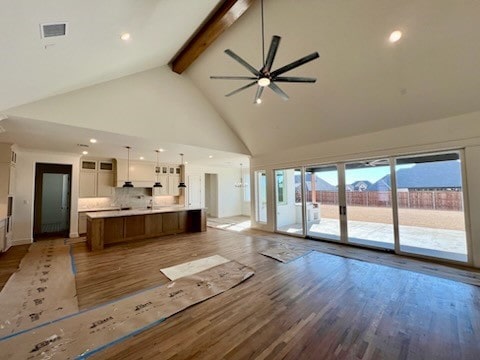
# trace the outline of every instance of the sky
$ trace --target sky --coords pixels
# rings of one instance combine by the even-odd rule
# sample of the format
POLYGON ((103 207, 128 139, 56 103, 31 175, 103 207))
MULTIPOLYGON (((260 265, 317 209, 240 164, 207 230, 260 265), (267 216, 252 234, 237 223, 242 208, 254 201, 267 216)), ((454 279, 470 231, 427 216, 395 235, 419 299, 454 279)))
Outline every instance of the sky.
MULTIPOLYGON (((379 166, 357 169, 350 169, 346 170, 345 178, 346 184, 351 184, 355 182, 355 181, 364 180, 374 183, 386 175, 390 174, 390 168, 387 164, 387 166, 379 166)), ((326 181, 332 185, 337 186, 338 184, 338 176, 337 171, 327 171, 325 172, 317 173, 317 177, 318 177, 326 181)), ((413 164, 406 165, 398 165, 397 169, 407 168, 413 166, 413 164)))

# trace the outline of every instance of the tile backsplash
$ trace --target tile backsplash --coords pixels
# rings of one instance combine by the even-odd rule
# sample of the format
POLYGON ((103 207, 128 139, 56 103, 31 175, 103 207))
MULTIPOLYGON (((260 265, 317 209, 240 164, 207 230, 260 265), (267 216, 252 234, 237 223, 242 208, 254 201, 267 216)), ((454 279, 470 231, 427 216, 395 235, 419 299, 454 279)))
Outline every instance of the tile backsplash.
POLYGON ((175 196, 151 196, 151 190, 144 188, 115 188, 115 194, 113 197, 91 198, 79 198, 78 205, 78 210, 117 207, 145 208, 150 204, 150 200, 152 200, 154 206, 166 206, 178 204, 179 198, 175 196))

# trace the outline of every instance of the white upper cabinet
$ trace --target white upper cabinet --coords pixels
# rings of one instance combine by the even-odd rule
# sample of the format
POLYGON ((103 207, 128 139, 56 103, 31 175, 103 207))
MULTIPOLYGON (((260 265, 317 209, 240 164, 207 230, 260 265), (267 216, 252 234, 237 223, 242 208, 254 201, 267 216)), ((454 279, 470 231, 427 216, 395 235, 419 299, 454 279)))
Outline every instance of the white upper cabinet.
POLYGON ((159 166, 158 181, 162 184, 162 188, 154 188, 153 185, 157 181, 156 164, 157 163, 145 161, 130 160, 129 173, 127 170, 127 160, 121 159, 117 159, 117 168, 116 187, 122 187, 127 178, 136 187, 152 188, 152 196, 179 196, 180 194, 178 187, 181 175, 181 168, 179 165, 167 164, 160 164, 159 166))
POLYGON ((79 191, 79 198, 94 197, 110 197, 114 196, 115 174, 114 170, 115 168, 114 160, 84 159, 80 159, 80 166, 79 191))

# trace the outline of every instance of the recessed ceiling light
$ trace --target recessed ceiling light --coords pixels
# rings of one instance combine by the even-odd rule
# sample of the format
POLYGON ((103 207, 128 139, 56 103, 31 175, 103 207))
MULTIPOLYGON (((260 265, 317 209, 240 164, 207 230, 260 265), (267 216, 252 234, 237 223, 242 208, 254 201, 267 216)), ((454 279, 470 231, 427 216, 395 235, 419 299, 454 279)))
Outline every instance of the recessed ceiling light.
POLYGON ((120 40, 126 41, 130 40, 131 37, 130 33, 123 33, 120 38, 122 39, 120 40))
POLYGON ((142 156, 141 155, 140 160, 144 160, 144 157, 142 156))
POLYGON ((83 155, 87 155, 88 153, 88 151, 83 151, 82 153, 83 155))
POLYGON ((258 98, 256 101, 257 104, 261 104, 262 103, 262 99, 258 98))
POLYGON ((212 158, 214 157, 211 155, 209 155, 210 160, 212 158))
POLYGON ((184 164, 188 164, 187 160, 186 162, 185 160, 184 164))
POLYGON ((392 43, 394 43, 400 40, 402 36, 402 32, 398 30, 396 30, 392 32, 389 37, 389 41, 392 43))
POLYGON ((90 143, 97 143, 97 140, 93 138, 91 138, 90 141, 90 143))
POLYGON ((161 148, 157 150, 159 150, 159 152, 163 152, 166 151, 162 148, 161 148))

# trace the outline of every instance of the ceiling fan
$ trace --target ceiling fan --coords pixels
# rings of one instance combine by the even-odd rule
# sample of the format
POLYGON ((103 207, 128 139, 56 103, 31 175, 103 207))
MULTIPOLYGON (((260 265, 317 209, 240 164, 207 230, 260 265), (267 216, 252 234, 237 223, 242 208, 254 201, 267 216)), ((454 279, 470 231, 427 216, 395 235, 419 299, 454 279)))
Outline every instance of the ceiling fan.
POLYGON ((263 66, 258 70, 252 66, 230 49, 226 49, 225 53, 231 57, 251 72, 255 76, 211 76, 210 79, 235 80, 253 80, 253 81, 225 95, 228 97, 240 92, 257 84, 257 89, 254 102, 258 104, 262 102, 261 98, 264 88, 268 86, 273 91, 283 99, 288 100, 288 96, 276 83, 280 82, 299 83, 312 83, 316 82, 316 78, 302 77, 280 76, 283 74, 302 65, 319 58, 318 52, 314 52, 291 63, 272 71, 272 66, 280 43, 281 37, 277 35, 273 36, 266 60, 265 57, 264 18, 263 13, 263 0, 261 0, 261 7, 262 29, 262 48, 263 66))

